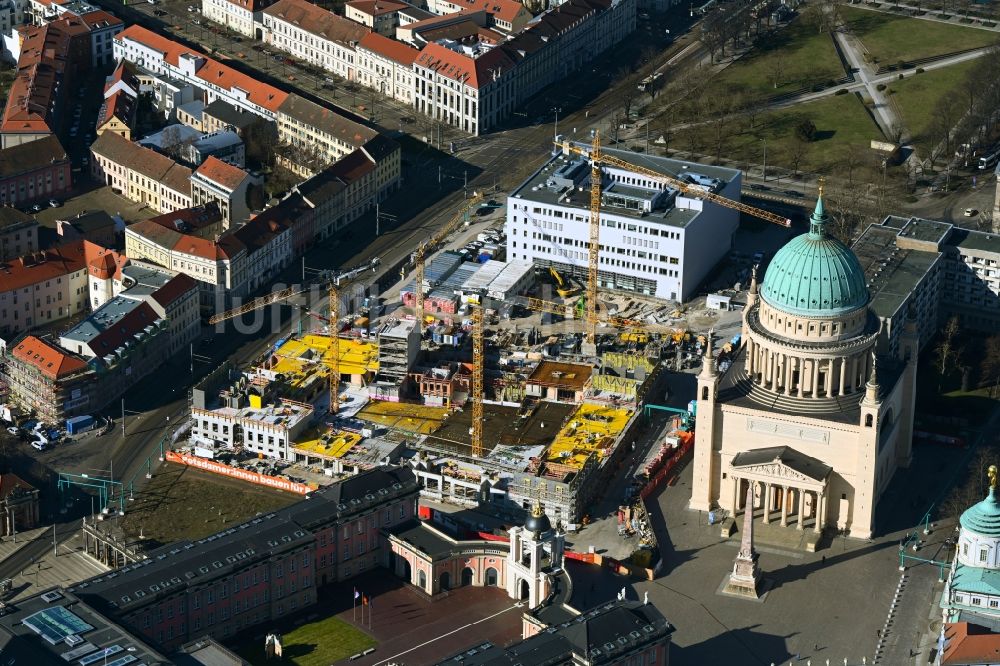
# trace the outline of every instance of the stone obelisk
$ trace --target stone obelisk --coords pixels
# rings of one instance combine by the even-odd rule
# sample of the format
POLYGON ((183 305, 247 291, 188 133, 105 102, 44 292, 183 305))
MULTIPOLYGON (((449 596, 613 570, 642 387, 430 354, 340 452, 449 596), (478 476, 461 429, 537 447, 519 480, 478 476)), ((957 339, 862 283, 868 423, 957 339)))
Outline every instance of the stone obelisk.
POLYGON ((754 549, 753 540, 753 509, 754 505, 753 488, 753 482, 748 487, 740 549, 735 559, 733 570, 724 589, 724 593, 757 599, 759 595, 760 571, 758 563, 759 555, 754 549))

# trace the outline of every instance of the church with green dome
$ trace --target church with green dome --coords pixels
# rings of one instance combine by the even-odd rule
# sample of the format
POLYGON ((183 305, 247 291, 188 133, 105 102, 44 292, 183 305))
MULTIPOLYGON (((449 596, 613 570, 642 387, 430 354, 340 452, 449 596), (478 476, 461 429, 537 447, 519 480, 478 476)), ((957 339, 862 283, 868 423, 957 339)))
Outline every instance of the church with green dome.
POLYGON ((832 234, 821 187, 807 231, 791 239, 774 256, 761 279, 754 273, 743 316, 741 346, 731 366, 720 374, 711 355, 706 355, 698 381, 698 413, 691 508, 706 511, 722 508, 731 518, 726 530, 738 514, 749 511, 764 522, 803 531, 805 543, 817 543, 824 529, 845 530, 853 537, 868 538, 873 534, 878 501, 896 470, 910 463, 919 333, 912 316, 892 354, 879 317, 872 311, 868 279, 855 253, 832 234), (752 504, 746 505, 749 488, 752 504))
POLYGON ((987 472, 990 484, 987 496, 962 514, 955 558, 946 580, 940 604, 943 615, 943 623, 968 622, 987 627, 995 632, 1000 631, 1000 499, 997 495, 998 469, 992 465, 987 472))

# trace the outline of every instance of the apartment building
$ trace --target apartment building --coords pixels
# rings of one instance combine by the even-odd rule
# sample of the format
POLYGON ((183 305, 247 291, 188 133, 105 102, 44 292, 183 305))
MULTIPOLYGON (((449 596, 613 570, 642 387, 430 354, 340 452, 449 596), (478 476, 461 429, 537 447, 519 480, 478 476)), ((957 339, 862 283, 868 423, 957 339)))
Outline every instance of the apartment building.
MULTIPOLYGON (((80 3, 79 19, 88 28, 90 39, 90 64, 93 69, 114 63, 113 44, 114 36, 124 30, 124 23, 121 19, 106 11, 80 3)), ((77 7, 77 3, 71 3, 70 7, 77 7)))
POLYGON ((119 267, 113 281, 112 297, 56 340, 28 335, 14 342, 8 350, 2 375, 10 388, 10 401, 48 421, 57 422, 73 416, 93 413, 109 404, 193 340, 200 330, 196 282, 184 275, 165 275, 137 268, 119 267))
POLYGON ((411 470, 383 465, 317 490, 296 504, 180 547, 171 544, 151 552, 148 561, 90 579, 74 589, 79 596, 103 613, 166 649, 173 649, 189 641, 206 636, 221 640, 249 628, 273 622, 315 604, 319 588, 389 563, 386 531, 416 517, 419 487, 411 470))
POLYGON ((263 42, 290 54, 297 59, 315 65, 349 80, 355 80, 357 70, 356 57, 356 45, 369 30, 365 27, 305 0, 280 0, 263 11, 263 42))
POLYGON ((259 27, 263 11, 270 5, 270 0, 202 0, 201 9, 203 16, 210 20, 223 25, 239 33, 258 40, 262 38, 259 27))
POLYGON ((185 273, 200 283, 200 305, 203 315, 212 314, 217 300, 226 301, 227 296, 241 297, 249 293, 249 277, 243 267, 248 249, 231 236, 206 238, 196 232, 186 232, 186 226, 175 224, 174 214, 168 214, 137 222, 126 228, 125 237, 126 255, 135 260, 149 262, 169 270, 185 273))
POLYGON ((90 147, 92 158, 90 168, 93 179, 109 186, 118 193, 133 201, 141 203, 159 212, 168 212, 191 207, 191 179, 192 173, 190 169, 153 150, 132 142, 115 132, 105 132, 98 137, 90 147))
POLYGON ((348 19, 356 22, 383 36, 390 37, 395 33, 395 29, 399 24, 399 11, 411 7, 407 3, 394 0, 352 0, 344 4, 344 15, 348 19))
POLYGON ((372 32, 362 37, 357 48, 357 79, 359 83, 373 89, 382 94, 407 104, 413 104, 414 71, 413 64, 419 54, 418 50, 407 45, 384 36, 380 33, 372 32))
POLYGON ((45 250, 27 254, 0 264, 0 336, 6 339, 28 330, 87 312, 92 304, 96 307, 103 303, 112 289, 112 281, 124 259, 116 253, 87 241, 76 241, 45 250))
POLYGON ((200 407, 196 402, 191 409, 191 439, 193 443, 214 449, 218 447, 228 449, 240 448, 253 454, 290 462, 295 460, 293 446, 313 424, 315 414, 312 405, 278 398, 274 403, 265 404, 260 395, 230 394, 220 403, 210 403, 200 407))
POLYGON ((38 251, 38 222, 31 216, 11 206, 0 206, 0 262, 6 262, 38 251))
POLYGON ((941 286, 943 313, 958 316, 963 326, 974 330, 995 332, 1000 329, 1000 238, 993 234, 955 228, 948 238, 949 246, 945 252, 943 282, 941 286))
POLYGON ((279 162, 294 172, 307 177, 316 173, 379 136, 377 130, 357 122, 299 96, 294 95, 288 97, 277 110, 278 139, 281 145, 278 150, 279 162))
POLYGON ((105 81, 104 98, 96 123, 96 132, 98 136, 107 131, 115 132, 127 140, 132 140, 138 106, 138 98, 140 91, 140 84, 133 65, 122 59, 113 72, 105 81))
POLYGON ((224 231, 241 225, 249 219, 250 211, 247 201, 248 189, 252 181, 250 174, 242 169, 227 163, 213 156, 209 156, 191 175, 192 206, 202 206, 211 202, 216 203, 222 215, 224 231))
POLYGON ((519 105, 545 87, 564 78, 623 40, 636 27, 636 0, 568 0, 513 31, 513 38, 498 45, 489 39, 480 38, 476 41, 440 39, 424 46, 415 62, 414 105, 417 111, 474 135, 486 132, 508 119, 519 105))
POLYGON ((183 272, 199 282, 202 314, 209 315, 225 309, 234 299, 243 298, 269 282, 293 260, 291 225, 295 222, 255 218, 239 228, 220 235, 213 235, 210 228, 193 229, 177 218, 185 210, 134 223, 125 229, 126 253, 131 259, 149 262, 175 272, 183 272))
MULTIPOLYGON (((116 59, 125 59, 137 65, 151 76, 179 88, 183 85, 190 85, 203 93, 205 105, 210 105, 217 100, 221 100, 233 106, 273 121, 276 117, 278 108, 290 94, 260 82, 177 42, 172 41, 138 25, 133 25, 114 37, 114 55, 116 59)), ((181 103, 193 100, 184 98, 181 103)))
POLYGON ((517 62, 502 48, 475 46, 463 46, 453 42, 444 44, 428 43, 414 62, 414 105, 417 111, 474 135, 479 135, 493 128, 513 113, 517 100, 513 73, 517 62))
POLYGON ((0 205, 15 206, 23 206, 36 202, 46 202, 52 198, 61 199, 67 196, 72 188, 72 165, 69 157, 56 135, 46 135, 28 143, 17 144, 0 150, 0 205))
POLYGON ((491 26, 507 34, 515 34, 524 29, 532 18, 531 12, 516 0, 428 0, 427 9, 432 13, 439 15, 452 14, 470 10, 484 10, 491 16, 491 26))
MULTIPOLYGON (((602 288, 627 291, 678 301, 689 299, 711 268, 729 252, 740 219, 737 211, 698 199, 637 173, 608 167, 602 169, 601 248, 598 278, 602 288)), ((582 158, 560 154, 552 157, 509 196, 506 226, 508 259, 525 259, 586 281, 589 254, 590 168, 582 158)), ((606 153, 674 178, 684 179, 730 199, 740 200, 741 171, 609 149, 606 153)))
POLYGON ((0 147, 7 148, 24 143, 29 143, 61 131, 64 120, 63 109, 70 85, 78 69, 83 69, 89 58, 89 40, 86 27, 77 20, 60 19, 42 26, 25 27, 20 30, 20 48, 17 58, 17 73, 10 87, 0 126, 0 147))

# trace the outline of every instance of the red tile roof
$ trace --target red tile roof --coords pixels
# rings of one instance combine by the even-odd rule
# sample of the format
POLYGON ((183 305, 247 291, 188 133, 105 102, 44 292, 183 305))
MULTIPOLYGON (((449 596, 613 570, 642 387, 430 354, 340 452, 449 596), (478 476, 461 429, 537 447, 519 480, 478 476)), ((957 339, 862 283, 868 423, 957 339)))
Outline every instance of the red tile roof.
POLYGON ((264 9, 271 4, 271 0, 227 0, 230 4, 252 12, 258 12, 264 9))
POLYGON ((156 218, 136 222, 129 226, 128 230, 153 243, 172 251, 188 254, 212 261, 231 260, 242 251, 246 250, 245 246, 231 235, 222 236, 218 242, 201 238, 195 235, 182 233, 175 228, 170 215, 163 215, 156 218))
POLYGON ((1000 634, 991 633, 987 628, 966 622, 945 624, 945 632, 946 646, 940 663, 944 666, 964 666, 976 664, 993 664, 1000 663, 1000 634))
POLYGON ((165 284, 150 295, 156 302, 165 308, 177 300, 191 291, 198 289, 198 282, 194 279, 184 273, 178 273, 165 284))
POLYGON ((0 474, 0 499, 5 499, 11 495, 16 489, 20 488, 26 491, 35 491, 35 488, 15 474, 11 473, 0 474))
POLYGON ((111 250, 106 249, 89 241, 82 240, 72 242, 19 258, 0 265, 0 290, 11 291, 49 280, 54 279, 83 270, 96 260, 99 265, 102 255, 112 256, 115 263, 119 261, 119 255, 111 250))
POLYGON ((165 61, 177 68, 179 61, 179 55, 188 54, 204 58, 208 58, 204 54, 166 38, 139 25, 131 25, 113 38, 117 41, 131 40, 161 53, 165 61))
POLYGON ((123 26, 124 22, 119 18, 103 10, 96 10, 80 15, 80 18, 88 27, 92 31, 119 26, 123 26))
POLYGON ((398 11, 409 7, 409 4, 392 0, 354 0, 345 4, 345 7, 350 7, 371 16, 378 16, 398 11))
POLYGON ((523 5, 515 0, 452 0, 455 4, 464 5, 470 8, 484 10, 488 13, 504 21, 512 23, 522 11, 526 11, 523 5))
POLYGON ((373 32, 364 36, 358 45, 371 52, 389 59, 409 68, 421 52, 403 43, 386 37, 377 33, 373 32))
POLYGON ((477 89, 485 86, 492 82, 495 75, 501 75, 514 68, 515 63, 502 47, 496 47, 475 58, 459 53, 439 44, 431 42, 425 45, 417 59, 416 64, 436 71, 441 75, 477 89))
POLYGON ((133 25, 116 35, 115 39, 120 41, 131 40, 161 53, 165 61, 174 67, 178 66, 180 56, 187 54, 201 59, 203 63, 196 72, 197 78, 229 91, 236 89, 245 91, 250 102, 275 113, 282 102, 288 97, 288 93, 254 79, 210 58, 204 54, 161 36, 139 25, 133 25))
POLYGON ((304 0, 280 0, 263 12, 268 15, 294 25, 303 30, 327 40, 349 45, 356 43, 369 32, 368 28, 304 0))
POLYGON ((106 328, 86 344, 95 355, 103 357, 119 348, 135 342, 135 334, 139 333, 159 319, 159 316, 147 302, 142 302, 126 314, 119 320, 106 328))
POLYGON ((123 90, 118 90, 108 97, 102 105, 101 110, 98 115, 97 127, 101 127, 114 118, 116 118, 122 122, 128 127, 132 127, 135 117, 135 113, 137 109, 136 98, 131 97, 128 93, 123 90))
POLYGON ((209 156, 202 165, 195 170, 195 173, 231 191, 235 190, 245 179, 249 177, 247 172, 233 165, 227 163, 213 156, 209 156))
POLYGON ((29 335, 24 338, 16 345, 11 353, 13 357, 37 368, 42 374, 51 379, 56 379, 87 369, 87 364, 83 360, 60 349, 34 336, 29 335))
POLYGON ((138 94, 139 88, 139 82, 134 65, 128 61, 123 59, 119 63, 111 75, 107 77, 104 89, 106 96, 110 89, 120 82, 138 94))

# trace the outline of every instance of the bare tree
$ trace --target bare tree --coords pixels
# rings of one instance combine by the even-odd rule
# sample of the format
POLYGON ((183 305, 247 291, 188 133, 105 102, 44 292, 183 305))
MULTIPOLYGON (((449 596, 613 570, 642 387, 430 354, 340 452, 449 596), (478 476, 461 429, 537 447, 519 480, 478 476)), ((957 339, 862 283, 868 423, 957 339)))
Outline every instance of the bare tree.
POLYGON ((808 141, 801 140, 797 137, 791 141, 789 156, 794 173, 797 175, 799 172, 801 162, 806 158, 810 149, 811 145, 808 141))
POLYGON ((855 173, 858 168, 863 162, 863 147, 856 144, 849 144, 843 148, 841 162, 848 179, 848 185, 853 186, 855 173))
POLYGON ((768 79, 772 84, 773 88, 775 89, 784 84, 785 70, 785 65, 784 58, 776 53, 768 62, 766 67, 768 79))
POLYGON ((949 367, 954 365, 958 355, 957 337, 961 329, 959 320, 957 316, 953 316, 947 322, 941 333, 941 337, 939 342, 935 349, 935 358, 938 371, 941 376, 945 376, 949 367))

